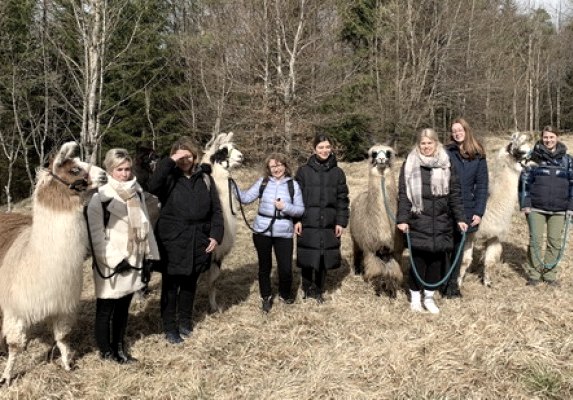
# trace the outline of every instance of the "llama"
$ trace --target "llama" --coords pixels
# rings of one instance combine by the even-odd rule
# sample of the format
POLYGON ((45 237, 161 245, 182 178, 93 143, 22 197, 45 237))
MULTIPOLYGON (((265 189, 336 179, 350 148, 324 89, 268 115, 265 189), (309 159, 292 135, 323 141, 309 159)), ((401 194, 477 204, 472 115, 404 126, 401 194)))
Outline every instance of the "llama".
POLYGON ((33 194, 32 217, 18 214, 0 214, 0 309, 3 316, 1 336, 8 346, 8 357, 0 383, 10 383, 17 355, 24 349, 27 342, 27 330, 31 325, 41 322, 47 322, 51 324, 56 344, 61 354, 63 366, 66 370, 71 370, 71 358, 70 349, 66 339, 72 327, 82 291, 83 265, 88 250, 87 231, 82 210, 88 191, 106 182, 106 176, 103 170, 71 157, 77 147, 76 143, 70 142, 63 145, 49 165, 49 169, 38 169, 36 186, 33 194))
POLYGON ((402 236, 395 226, 398 193, 395 177, 395 151, 390 147, 377 144, 370 148, 368 152, 370 163, 368 189, 357 196, 352 203, 349 223, 353 247, 354 268, 357 273, 363 272, 364 281, 373 281, 377 295, 383 288, 392 297, 396 297, 396 292, 402 281, 403 275, 400 262, 403 249, 403 243, 402 236))
POLYGON ((485 286, 491 286, 491 279, 489 274, 493 267, 501 262, 502 248, 501 242, 509 231, 513 212, 517 203, 519 179, 524 164, 529 162, 529 157, 533 148, 534 136, 528 132, 514 132, 507 146, 500 149, 494 162, 490 177, 489 194, 485 214, 480 224, 477 232, 468 235, 465 242, 458 283, 460 288, 465 274, 472 261, 474 244, 483 242, 485 247, 483 258, 483 270, 482 281, 485 286))
POLYGON ((224 258, 230 251, 234 244, 236 236, 236 218, 232 210, 237 210, 235 197, 230 196, 229 185, 230 170, 241 165, 243 161, 243 156, 241 152, 235 148, 232 140, 233 136, 233 132, 222 133, 212 139, 207 143, 202 160, 202 163, 210 164, 212 168, 212 176, 214 180, 218 191, 223 212, 224 224, 224 236, 222 242, 217 247, 213 254, 210 268, 208 274, 209 300, 211 311, 214 312, 219 309, 216 299, 216 290, 215 283, 220 274, 221 266, 224 258))

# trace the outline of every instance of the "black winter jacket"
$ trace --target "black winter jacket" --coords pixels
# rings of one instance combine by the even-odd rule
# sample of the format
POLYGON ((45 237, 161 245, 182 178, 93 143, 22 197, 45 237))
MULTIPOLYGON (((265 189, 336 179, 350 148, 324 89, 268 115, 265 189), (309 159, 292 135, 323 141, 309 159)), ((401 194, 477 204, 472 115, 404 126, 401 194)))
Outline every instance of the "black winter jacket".
POLYGON ((451 167, 449 187, 449 194, 442 196, 433 196, 431 190, 431 168, 421 167, 423 211, 419 214, 411 212, 412 204, 407 196, 404 172, 405 162, 401 170, 399 180, 399 195, 397 224, 404 223, 409 224, 409 232, 411 243, 413 249, 431 252, 451 252, 454 246, 453 237, 454 222, 466 222, 463 210, 459 180, 455 168, 451 167))
POLYGON ((189 275, 193 272, 203 272, 209 269, 210 265, 211 255, 205 252, 208 245, 210 237, 221 243, 224 232, 224 226, 221 206, 216 186, 212 177, 205 174, 201 168, 197 168, 190 178, 186 177, 169 156, 159 162, 149 182, 149 191, 160 199, 161 205, 161 210, 155 233, 161 256, 162 271, 172 275, 189 275), (210 189, 207 187, 206 178, 209 182, 210 189))
POLYGON ((560 212, 573 210, 573 163, 570 156, 566 154, 567 150, 566 146, 559 141, 554 152, 549 152, 541 142, 538 142, 534 148, 531 159, 536 165, 525 168, 522 172, 520 178, 520 208, 531 208, 544 211, 553 212, 560 212))
MULTIPOLYGON (((483 216, 485 212, 488 195, 488 169, 486 159, 480 155, 473 159, 463 158, 460 153, 458 143, 450 143, 446 148, 451 161, 455 168, 459 179, 465 215, 467 221, 470 225, 473 215, 483 216)), ((478 231, 479 225, 472 227, 468 225, 468 232, 478 231)))
POLYGON ((320 162, 315 155, 311 156, 306 164, 299 168, 295 178, 301 187, 305 209, 302 219, 302 235, 297 238, 297 266, 304 268, 310 268, 319 269, 321 256, 324 256, 324 264, 326 269, 339 268, 341 261, 340 247, 341 241, 335 234, 335 225, 346 227, 348 223, 349 209, 348 189, 345 175, 342 169, 338 167, 335 156, 331 154, 325 162, 320 162))

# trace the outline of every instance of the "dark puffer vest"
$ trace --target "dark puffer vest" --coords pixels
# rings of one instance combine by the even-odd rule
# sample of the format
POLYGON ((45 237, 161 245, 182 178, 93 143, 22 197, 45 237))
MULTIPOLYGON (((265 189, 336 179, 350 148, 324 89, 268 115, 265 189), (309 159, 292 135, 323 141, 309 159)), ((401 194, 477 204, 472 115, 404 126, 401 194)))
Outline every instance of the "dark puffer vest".
POLYGON ((344 172, 338 167, 335 156, 331 155, 325 162, 320 162, 314 154, 309 159, 307 163, 299 168, 295 178, 301 187, 305 209, 302 219, 303 230, 297 241, 297 266, 304 268, 310 268, 319 269, 321 256, 324 256, 325 269, 333 269, 339 267, 341 262, 340 245, 340 238, 335 237, 335 225, 346 227, 348 223, 349 209, 348 189, 344 172))
POLYGON ((423 212, 416 214, 411 211, 412 205, 407 195, 404 172, 405 162, 400 172, 399 185, 399 198, 397 224, 408 223, 412 248, 430 252, 448 252, 453 250, 453 236, 454 222, 466 222, 463 210, 460 185, 455 167, 451 167, 449 186, 449 194, 441 196, 434 196, 431 191, 431 168, 421 167, 423 212))
POLYGON ((573 210, 573 163, 571 157, 566 154, 567 150, 566 146, 559 141, 554 152, 549 152, 540 141, 535 146, 532 156, 532 160, 536 165, 524 169, 520 177, 519 195, 521 208, 531 208, 544 211, 553 212, 560 212, 573 210))

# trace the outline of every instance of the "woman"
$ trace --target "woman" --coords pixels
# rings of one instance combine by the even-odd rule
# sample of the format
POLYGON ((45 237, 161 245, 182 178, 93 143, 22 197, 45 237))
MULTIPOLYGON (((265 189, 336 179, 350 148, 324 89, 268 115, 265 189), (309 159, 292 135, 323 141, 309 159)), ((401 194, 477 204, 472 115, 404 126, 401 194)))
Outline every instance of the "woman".
POLYGON ((159 260, 159 254, 143 197, 143 191, 132 174, 132 160, 127 151, 123 149, 112 149, 107 152, 104 162, 104 166, 108 174, 108 183, 100 187, 89 202, 87 209, 88 226, 94 259, 93 272, 95 284, 96 303, 95 335, 101 358, 124 364, 137 361, 128 353, 124 340, 128 317, 128 312, 133 293, 143 288, 145 284, 142 280, 142 267, 145 260, 159 260))
POLYGON ((401 169, 399 180, 399 196, 397 220, 397 229, 409 235, 411 246, 411 257, 413 264, 410 269, 409 285, 411 300, 411 309, 416 312, 422 312, 421 290, 424 290, 424 306, 431 314, 438 314, 439 310, 433 298, 434 291, 431 287, 443 279, 442 272, 449 267, 449 256, 453 249, 453 227, 452 214, 460 230, 467 231, 463 209, 460 185, 455 170, 435 131, 431 129, 423 129, 418 136, 417 144, 409 154, 401 169))
POLYGON ((301 191, 299 185, 293 181, 286 156, 276 153, 268 156, 265 162, 265 170, 264 177, 260 178, 245 192, 238 190, 237 195, 241 203, 248 204, 259 198, 259 208, 254 223, 253 241, 258 255, 259 265, 258 279, 263 311, 268 313, 272 307, 273 300, 271 286, 272 250, 274 249, 279 278, 279 298, 287 304, 291 304, 295 301, 291 293, 292 275, 293 236, 294 232, 293 218, 302 216, 304 209, 301 191))
MULTIPOLYGON (((466 120, 462 118, 454 119, 451 128, 451 136, 452 142, 446 146, 450 161, 455 168, 459 178, 465 216, 469 224, 465 241, 466 246, 472 243, 473 236, 477 230, 485 212, 488 193, 488 170, 485 150, 481 143, 474 136, 471 128, 466 120)), ((447 298, 461 297, 460 288, 458 284, 458 280, 463 253, 462 252, 445 287, 444 293, 447 298)), ((462 236, 458 230, 454 229, 454 256, 462 240, 462 236)))
POLYGON ((149 183, 149 191, 159 197, 161 209, 156 231, 161 257, 162 280, 161 311, 163 326, 167 341, 172 344, 182 343, 184 337, 189 337, 192 331, 192 314, 197 283, 200 274, 210 268, 212 253, 223 238, 224 229, 222 212, 216 187, 212 177, 197 163, 201 154, 189 137, 182 137, 172 145, 170 156, 159 161, 149 183))
POLYGON ((314 154, 308 159, 307 163, 299 168, 295 178, 302 190, 305 212, 301 221, 295 225, 295 232, 298 236, 297 243, 297 266, 301 268, 303 298, 315 298, 319 304, 324 303, 323 292, 327 270, 338 268, 341 262, 341 237, 348 222, 349 210, 348 188, 345 175, 342 169, 338 167, 336 158, 332 151, 332 141, 326 134, 317 134, 313 141, 314 154))
POLYGON ((557 279, 559 268, 558 264, 559 258, 562 253, 562 236, 566 216, 573 214, 573 163, 565 145, 559 141, 559 130, 547 125, 542 131, 541 140, 537 142, 533 150, 531 160, 533 164, 523 170, 520 179, 520 205, 527 218, 530 232, 530 237, 528 249, 528 262, 525 269, 528 276, 527 285, 534 286, 544 281, 551 286, 559 286, 557 279), (544 232, 547 237, 544 256, 541 252, 544 232))

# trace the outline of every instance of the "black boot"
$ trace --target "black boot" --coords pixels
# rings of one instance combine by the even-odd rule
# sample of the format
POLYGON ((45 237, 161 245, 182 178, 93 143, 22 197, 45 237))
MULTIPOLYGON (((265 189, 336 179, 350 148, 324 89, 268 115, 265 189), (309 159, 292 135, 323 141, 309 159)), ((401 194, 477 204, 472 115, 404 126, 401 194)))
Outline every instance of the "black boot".
POLYGON ((118 343, 116 347, 115 353, 120 364, 132 364, 138 362, 138 360, 130 355, 127 350, 127 348, 124 343, 118 343))

